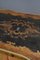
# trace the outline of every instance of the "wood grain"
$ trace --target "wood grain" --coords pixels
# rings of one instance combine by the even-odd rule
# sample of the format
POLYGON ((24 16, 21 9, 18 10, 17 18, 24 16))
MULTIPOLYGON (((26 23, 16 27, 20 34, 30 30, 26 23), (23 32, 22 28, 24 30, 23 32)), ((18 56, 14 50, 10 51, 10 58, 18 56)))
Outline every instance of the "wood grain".
POLYGON ((22 54, 28 57, 33 60, 40 60, 40 16, 36 15, 29 14, 19 13, 13 11, 7 10, 0 10, 0 42, 1 40, 0 44, 0 48, 5 48, 3 49, 11 50, 18 53, 22 54), (25 51, 25 52, 24 53, 24 51, 25 51))

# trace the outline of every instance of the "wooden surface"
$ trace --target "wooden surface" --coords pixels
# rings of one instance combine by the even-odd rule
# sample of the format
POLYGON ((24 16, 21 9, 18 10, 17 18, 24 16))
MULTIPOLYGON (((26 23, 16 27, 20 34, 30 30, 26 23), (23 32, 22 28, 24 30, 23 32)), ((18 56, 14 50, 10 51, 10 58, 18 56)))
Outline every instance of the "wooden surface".
POLYGON ((40 60, 40 16, 28 14, 18 13, 13 11, 7 10, 0 10, 0 42, 1 40, 0 44, 0 48, 2 48, 13 51, 14 52, 16 52, 20 54, 24 54, 23 55, 28 57, 32 60, 40 60))

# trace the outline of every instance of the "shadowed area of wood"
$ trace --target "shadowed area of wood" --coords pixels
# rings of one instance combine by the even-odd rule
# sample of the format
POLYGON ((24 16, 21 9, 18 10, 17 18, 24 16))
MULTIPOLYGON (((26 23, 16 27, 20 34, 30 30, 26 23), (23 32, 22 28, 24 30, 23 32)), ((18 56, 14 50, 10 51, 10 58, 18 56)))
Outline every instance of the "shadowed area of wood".
POLYGON ((2 40, 4 42, 9 41, 14 42, 16 46, 25 46, 29 48, 34 51, 35 51, 39 50, 40 52, 40 20, 35 20, 29 17, 28 18, 24 18, 19 16, 15 16, 8 14, 4 14, 0 13, 0 40, 2 40), (9 34, 9 35, 8 36, 8 34, 9 34))

